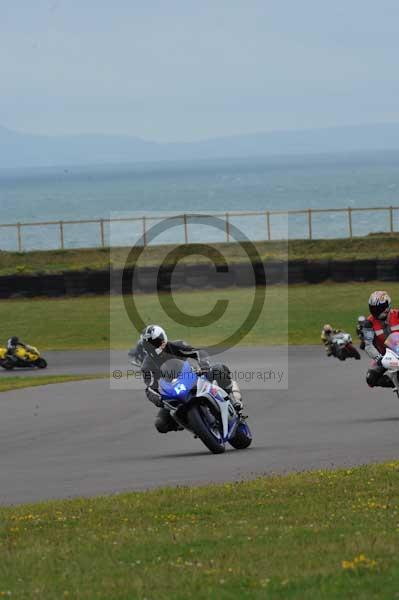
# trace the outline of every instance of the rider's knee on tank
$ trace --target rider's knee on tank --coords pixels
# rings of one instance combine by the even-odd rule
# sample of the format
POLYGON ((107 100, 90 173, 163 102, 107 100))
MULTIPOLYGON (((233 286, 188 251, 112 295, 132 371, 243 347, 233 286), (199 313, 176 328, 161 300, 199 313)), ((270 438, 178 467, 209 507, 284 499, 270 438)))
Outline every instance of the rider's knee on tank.
POLYGON ((218 385, 227 392, 232 400, 234 406, 236 410, 241 411, 243 407, 241 391, 237 382, 232 379, 231 371, 226 365, 222 364, 214 364, 211 369, 208 376, 211 381, 216 381, 217 385, 218 385))
POLYGON ((209 374, 209 379, 212 381, 216 381, 216 383, 228 393, 232 390, 232 386, 233 382, 230 370, 226 365, 219 363, 221 364, 216 364, 211 367, 209 374))

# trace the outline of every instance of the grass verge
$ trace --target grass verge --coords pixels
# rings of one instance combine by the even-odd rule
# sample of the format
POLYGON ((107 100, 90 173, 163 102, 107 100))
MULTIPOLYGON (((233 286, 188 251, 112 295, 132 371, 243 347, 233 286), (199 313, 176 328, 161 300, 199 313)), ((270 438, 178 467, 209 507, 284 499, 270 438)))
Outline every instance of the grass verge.
POLYGON ((220 598, 329 599, 353 598, 366 600, 395 598, 399 587, 399 555, 397 551, 399 539, 399 461, 384 464, 336 471, 321 471, 257 479, 249 482, 190 488, 164 489, 105 498, 53 501, 34 505, 0 508, 0 597, 53 599, 65 598, 121 600, 162 598, 175 600, 220 598))
MULTIPOLYGON (((0 301, 0 323, 10 323, 7 329, 3 326, 4 338, 15 334, 42 349, 104 349, 109 347, 127 349, 137 340, 137 334, 126 313, 120 296, 105 296, 56 299, 26 299, 4 300, 0 301), (110 336, 110 319, 112 326, 110 336)), ((329 322, 354 334, 355 322, 359 314, 367 313, 368 296, 375 289, 387 289, 393 298, 394 305, 399 305, 399 283, 366 282, 362 283, 275 286, 267 287, 265 304, 256 324, 240 343, 246 345, 270 345, 287 343, 287 327, 289 344, 318 344, 321 327, 325 322, 329 322)), ((229 306, 222 318, 213 325, 197 327, 179 324, 175 317, 166 315, 156 295, 141 294, 136 296, 137 310, 144 322, 160 322, 168 331, 170 339, 186 339, 197 345, 216 343, 239 328, 248 311, 253 298, 253 290, 231 289, 177 292, 173 296, 178 308, 192 315, 202 315, 210 310, 219 299, 228 299, 229 306)))
MULTIPOLYGON (((349 239, 311 240, 268 241, 260 241, 254 243, 262 259, 279 259, 286 260, 287 256, 291 259, 351 259, 390 258, 399 256, 399 233, 392 234, 377 234, 349 239)), ((76 249, 41 251, 23 252, 24 253, 0 251, 0 275, 19 273, 53 273, 71 270, 96 269, 108 269, 111 263, 114 267, 123 266, 128 252, 126 248, 94 248, 95 249, 76 249)), ((152 265, 159 266, 173 247, 169 245, 159 245, 146 248, 140 259, 140 265, 152 265)), ((221 251, 228 262, 240 262, 247 259, 237 243, 212 243, 211 246, 221 251)), ((203 262, 206 258, 197 256, 194 262, 203 262)), ((192 263, 194 259, 190 257, 183 261, 192 263)), ((188 245, 187 250, 192 246, 188 245)))
POLYGON ((26 388, 73 381, 89 380, 108 377, 106 375, 98 374, 100 375, 52 375, 30 376, 21 376, 6 377, 0 376, 0 393, 16 389, 26 388))

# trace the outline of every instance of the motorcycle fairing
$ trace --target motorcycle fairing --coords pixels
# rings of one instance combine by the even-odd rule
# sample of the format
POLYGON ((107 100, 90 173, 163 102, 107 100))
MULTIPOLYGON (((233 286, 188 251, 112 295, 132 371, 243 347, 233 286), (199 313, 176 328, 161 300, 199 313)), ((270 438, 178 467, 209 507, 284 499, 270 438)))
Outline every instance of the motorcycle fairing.
POLYGON ((399 355, 399 332, 392 332, 387 338, 384 343, 387 347, 388 349, 392 350, 395 354, 399 355))
POLYGON ((223 440, 227 441, 233 431, 233 428, 236 424, 237 419, 233 419, 233 423, 229 424, 229 408, 228 395, 223 389, 207 380, 205 377, 199 377, 194 371, 189 361, 185 361, 179 376, 170 382, 162 378, 159 383, 161 394, 167 398, 166 406, 176 411, 176 407, 168 403, 177 400, 185 402, 194 400, 194 398, 203 398, 207 400, 208 404, 214 408, 221 416, 223 431, 223 440), (196 392, 194 397, 190 393, 196 384, 196 392))
POLYGON ((390 371, 398 370, 399 368, 399 358, 398 354, 397 354, 389 348, 387 348, 386 352, 382 359, 382 366, 386 369, 390 371))
POLYGON ((342 333, 335 334, 332 339, 332 342, 339 346, 344 345, 345 345, 352 342, 352 338, 350 334, 340 332, 342 333))
POLYGON ((199 380, 197 374, 193 371, 192 367, 188 361, 185 361, 180 372, 178 377, 169 382, 165 379, 161 378, 159 383, 161 392, 161 394, 167 396, 171 400, 175 399, 184 400, 187 398, 188 394, 199 380))

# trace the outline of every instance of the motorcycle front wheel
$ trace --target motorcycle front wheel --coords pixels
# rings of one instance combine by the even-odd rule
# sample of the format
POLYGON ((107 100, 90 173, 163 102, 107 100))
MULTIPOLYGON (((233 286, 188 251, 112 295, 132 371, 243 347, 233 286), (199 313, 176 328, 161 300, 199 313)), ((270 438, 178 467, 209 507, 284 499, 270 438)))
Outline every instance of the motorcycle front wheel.
POLYGON ((43 358, 39 358, 35 363, 38 368, 43 369, 47 367, 47 361, 43 358))
POLYGON ((250 446, 252 442, 252 437, 248 426, 245 422, 241 422, 238 426, 236 431, 233 437, 228 442, 236 449, 244 449, 250 446))
POLYGON ((212 431, 212 425, 209 418, 211 415, 210 410, 205 405, 195 404, 190 409, 187 414, 187 420, 191 429, 211 452, 215 454, 220 454, 225 452, 225 446, 223 441, 219 439, 212 431))

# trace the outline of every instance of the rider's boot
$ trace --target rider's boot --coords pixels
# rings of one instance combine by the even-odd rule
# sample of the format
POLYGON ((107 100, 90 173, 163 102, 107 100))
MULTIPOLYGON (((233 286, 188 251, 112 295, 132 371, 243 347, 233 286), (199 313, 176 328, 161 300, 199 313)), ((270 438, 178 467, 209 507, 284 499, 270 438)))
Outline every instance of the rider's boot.
POLYGON ((379 387, 388 388, 393 388, 395 387, 393 381, 386 375, 382 375, 380 379, 378 381, 376 385, 379 387))
POLYGON ((170 431, 174 431, 183 430, 183 427, 177 424, 175 420, 171 416, 169 410, 165 408, 161 408, 158 413, 155 422, 155 426, 159 433, 166 433, 170 431))

